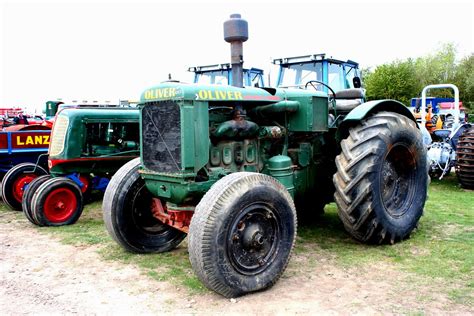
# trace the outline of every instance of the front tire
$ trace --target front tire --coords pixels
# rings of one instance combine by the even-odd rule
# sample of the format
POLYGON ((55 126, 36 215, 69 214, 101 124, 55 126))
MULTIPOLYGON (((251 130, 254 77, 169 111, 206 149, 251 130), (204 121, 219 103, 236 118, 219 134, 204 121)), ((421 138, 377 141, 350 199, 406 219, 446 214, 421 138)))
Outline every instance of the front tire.
POLYGON ((33 195, 31 205, 31 211, 32 217, 36 223, 41 226, 60 226, 73 224, 78 220, 82 213, 83 209, 83 205, 82 192, 78 185, 68 178, 60 177, 52 178, 42 183, 33 195))
POLYGON ((417 224, 422 214, 424 205, 427 195, 428 177, 426 153, 421 134, 412 120, 399 114, 391 112, 380 112, 371 116, 349 130, 349 136, 341 142, 342 153, 336 157, 337 171, 333 178, 336 189, 335 200, 338 207, 338 214, 347 230, 352 236, 360 241, 370 243, 394 243, 408 237, 417 224))
POLYGON ((138 172, 140 164, 140 157, 130 161, 121 167, 112 178, 106 190, 103 201, 103 214, 104 220, 107 230, 114 240, 124 248, 129 251, 137 253, 157 253, 171 250, 178 246, 186 236, 185 233, 163 223, 154 217, 151 212, 152 196, 145 186, 145 182, 140 176, 138 172))
POLYGON ((4 202, 10 207, 15 210, 20 211, 22 210, 22 199, 26 189, 29 183, 39 176, 49 174, 46 170, 39 166, 37 166, 33 163, 22 163, 17 165, 12 168, 7 172, 2 180, 2 197, 4 202))
POLYGON ((37 190, 41 184, 42 184, 51 178, 52 177, 48 174, 49 175, 43 175, 36 178, 32 181, 31 181, 26 190, 23 196, 22 203, 22 209, 25 216, 32 224, 39 225, 39 223, 34 219, 31 208, 32 200, 34 194, 37 190))
POLYGON ((296 213, 292 198, 284 186, 275 179, 267 175, 245 172, 239 172, 227 176, 216 182, 200 201, 196 208, 190 225, 188 246, 190 259, 193 269, 201 281, 210 289, 226 297, 235 297, 250 292, 261 290, 272 286, 279 278, 287 266, 294 243, 296 234, 296 213))

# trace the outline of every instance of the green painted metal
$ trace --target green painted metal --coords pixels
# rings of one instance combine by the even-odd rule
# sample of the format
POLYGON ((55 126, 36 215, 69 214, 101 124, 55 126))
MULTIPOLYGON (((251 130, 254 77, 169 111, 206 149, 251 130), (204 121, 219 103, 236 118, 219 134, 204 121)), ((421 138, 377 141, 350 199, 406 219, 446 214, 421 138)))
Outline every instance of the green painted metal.
POLYGON ((409 109, 402 103, 398 101, 394 100, 387 99, 385 100, 377 100, 365 102, 354 109, 344 118, 343 122, 347 123, 352 122, 356 122, 360 121, 369 115, 369 114, 381 111, 392 111, 403 115, 408 117, 416 122, 415 118, 409 109))
POLYGON ((156 155, 166 155, 173 143, 166 144, 167 138, 169 142, 180 141, 180 166, 173 172, 160 172, 145 167, 143 162, 145 145, 141 134, 142 164, 140 172, 146 183, 147 187, 153 195, 177 206, 196 205, 204 194, 214 183, 227 174, 242 171, 258 172, 271 175, 280 181, 295 198, 295 201, 321 199, 329 202, 332 198, 332 176, 336 170, 334 160, 340 149, 338 138, 339 129, 350 122, 358 122, 374 111, 389 110, 409 115, 409 111, 399 102, 391 100, 374 101, 365 103, 348 114, 345 119, 338 118, 329 128, 328 120, 330 110, 327 94, 316 90, 290 89, 240 88, 228 86, 185 84, 177 82, 166 82, 143 91, 139 105, 141 125, 145 125, 143 114, 153 107, 168 106, 172 103, 170 109, 179 109, 179 120, 172 124, 179 124, 180 137, 168 135, 166 129, 156 127, 163 141, 146 150, 156 150, 156 146, 163 146, 156 155))
POLYGON ((325 93, 317 91, 298 90, 276 89, 274 94, 271 93, 264 89, 247 87, 243 89, 231 86, 185 84, 174 82, 166 82, 148 89, 143 92, 140 99, 141 104, 158 101, 167 100, 186 100, 216 102, 232 102, 241 101, 261 103, 270 103, 277 102, 305 95, 309 97, 315 96, 326 97, 325 93))
POLYGON ((70 108, 62 110, 58 115, 53 130, 49 154, 50 166, 50 171, 53 176, 71 173, 71 172, 88 173, 94 172, 98 173, 115 172, 126 161, 131 159, 139 154, 138 148, 139 144, 139 113, 138 109, 126 108, 70 108), (95 134, 91 134, 91 126, 96 127, 95 134), (136 135, 131 137, 132 129, 136 135), (101 139, 97 133, 100 133, 101 139))
MULTIPOLYGON (((188 203, 199 198, 220 178, 232 172, 245 171, 256 172, 258 169, 258 145, 256 141, 224 141, 214 145, 207 140, 205 148, 208 148, 207 162, 207 173, 208 181, 196 182, 197 173, 184 171, 181 173, 163 173, 153 172, 145 168, 141 170, 142 177, 146 179, 146 184, 148 189, 157 196, 164 198, 165 200, 178 205, 186 201, 188 203), (237 155, 241 159, 236 159, 237 155)), ((200 164, 202 157, 195 161, 200 164)), ((188 154, 193 151, 187 150, 184 154, 188 154)), ((190 158, 195 157, 191 154, 190 158)))
POLYGON ((278 155, 273 157, 268 160, 268 168, 269 174, 275 178, 283 184, 291 195, 294 196, 294 180, 292 164, 293 165, 291 158, 287 156, 282 155, 278 155))
POLYGON ((217 178, 209 181, 197 182, 193 181, 195 174, 179 173, 181 174, 159 174, 151 172, 148 170, 141 170, 142 177, 146 180, 146 184, 147 188, 152 194, 176 205, 189 204, 193 205, 195 201, 203 195, 217 180, 217 178))
POLYGON ((289 121, 288 128, 290 131, 307 132, 322 132, 327 131, 328 127, 328 111, 327 98, 312 96, 314 97, 301 97, 295 98, 302 103, 306 105, 289 117, 289 121))
POLYGON ((47 101, 46 104, 45 114, 46 118, 50 118, 54 117, 58 110, 59 105, 64 103, 61 101, 47 101))

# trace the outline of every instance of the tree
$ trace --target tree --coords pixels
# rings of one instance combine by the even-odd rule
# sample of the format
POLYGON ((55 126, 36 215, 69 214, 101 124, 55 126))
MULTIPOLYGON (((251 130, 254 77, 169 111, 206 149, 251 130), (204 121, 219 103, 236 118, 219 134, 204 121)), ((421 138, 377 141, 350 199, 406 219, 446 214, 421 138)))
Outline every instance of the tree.
MULTIPOLYGON (((366 92, 368 99, 378 99, 391 98, 399 100, 408 105, 410 99, 414 97, 421 96, 421 92, 424 87, 431 84, 450 83, 454 83, 460 89, 460 98, 466 107, 474 108, 474 53, 464 58, 458 63, 456 59, 457 51, 455 45, 451 43, 446 43, 441 45, 438 49, 431 54, 414 59, 400 60, 378 66, 373 72, 366 68, 362 71, 364 75, 366 92)), ((452 91, 449 88, 444 90, 431 90, 429 96, 448 97, 453 97, 452 91)))
POLYGON ((420 90, 420 82, 418 82, 415 70, 414 62, 412 59, 408 59, 403 61, 398 60, 388 64, 384 64, 376 68, 374 72, 369 72, 365 71, 365 85, 367 97, 369 100, 374 99, 393 99, 398 100, 407 105, 410 101, 410 99, 417 95, 420 90))
POLYGON ((460 93, 460 98, 463 102, 463 104, 471 109, 471 112, 474 108, 474 54, 464 57, 456 68, 456 72, 454 78, 453 83, 459 87, 460 93))
MULTIPOLYGON (((415 71, 417 80, 420 84, 421 89, 426 86, 432 84, 453 83, 456 73, 457 68, 456 61, 456 55, 457 51, 453 43, 446 43, 441 45, 434 53, 421 57, 417 58, 414 64, 415 66, 415 71)), ((447 97, 452 97, 453 95, 451 90, 447 89, 448 90, 434 90, 430 92, 430 96, 447 97)), ((420 94, 421 90, 417 93, 420 94)))

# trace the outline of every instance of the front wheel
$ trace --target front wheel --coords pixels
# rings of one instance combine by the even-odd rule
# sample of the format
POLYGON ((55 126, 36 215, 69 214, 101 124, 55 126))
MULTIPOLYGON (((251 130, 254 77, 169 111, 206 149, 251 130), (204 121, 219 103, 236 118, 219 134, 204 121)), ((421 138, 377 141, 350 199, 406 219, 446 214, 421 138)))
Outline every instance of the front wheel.
POLYGON ((58 177, 49 179, 39 185, 31 200, 31 211, 32 217, 37 224, 41 226, 60 226, 73 224, 78 220, 82 213, 83 209, 83 205, 82 192, 78 185, 71 180, 63 177, 58 177))
POLYGON ((145 182, 140 176, 138 172, 140 164, 140 158, 136 158, 123 165, 112 178, 105 192, 102 208, 104 220, 107 230, 114 240, 128 251, 139 253, 144 253, 163 252, 171 250, 178 246, 182 240, 186 237, 185 233, 163 223, 152 215, 152 196, 145 186, 145 182))
POLYGON ((20 211, 22 210, 22 199, 25 191, 30 182, 36 178, 42 175, 46 175, 47 171, 41 167, 36 165, 33 163, 22 163, 17 165, 12 168, 7 172, 2 180, 2 197, 4 202, 13 209, 20 211))
POLYGON ((49 175, 43 175, 33 179, 27 187, 23 196, 22 203, 22 208, 23 212, 26 217, 32 224, 39 225, 39 223, 34 219, 31 208, 32 200, 34 194, 37 190, 41 184, 42 184, 51 178, 52 177, 48 174, 49 175))
POLYGON ((335 200, 338 207, 338 213, 347 231, 355 238, 366 243, 392 243, 407 238, 417 224, 422 214, 427 195, 428 177, 426 150, 423 144, 421 134, 412 120, 399 114, 390 112, 380 112, 371 116, 349 130, 349 136, 341 142, 342 153, 336 157, 337 171, 333 178, 336 189, 335 200))
POLYGON ((294 243, 296 234, 296 213, 292 198, 284 186, 275 179, 267 175, 244 172, 239 172, 227 176, 216 182, 200 201, 196 208, 190 225, 188 246, 190 259, 193 269, 201 281, 210 289, 227 297, 235 297, 246 293, 264 289, 274 284, 282 274, 287 266, 294 243))

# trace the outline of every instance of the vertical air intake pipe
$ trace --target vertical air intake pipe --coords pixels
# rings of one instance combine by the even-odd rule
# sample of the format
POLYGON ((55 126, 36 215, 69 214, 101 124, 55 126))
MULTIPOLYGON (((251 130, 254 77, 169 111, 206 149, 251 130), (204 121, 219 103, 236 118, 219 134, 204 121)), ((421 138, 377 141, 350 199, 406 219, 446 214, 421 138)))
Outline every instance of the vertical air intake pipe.
POLYGON ((247 41, 248 37, 248 23, 246 20, 242 19, 240 14, 231 14, 230 19, 224 22, 224 37, 225 41, 231 43, 231 53, 232 75, 232 85, 238 87, 243 87, 243 42, 247 41))

